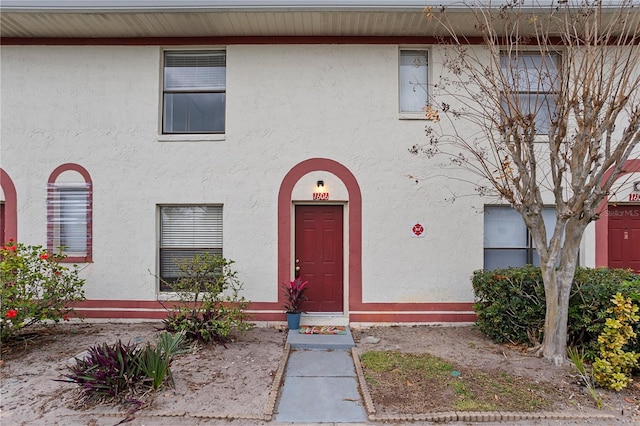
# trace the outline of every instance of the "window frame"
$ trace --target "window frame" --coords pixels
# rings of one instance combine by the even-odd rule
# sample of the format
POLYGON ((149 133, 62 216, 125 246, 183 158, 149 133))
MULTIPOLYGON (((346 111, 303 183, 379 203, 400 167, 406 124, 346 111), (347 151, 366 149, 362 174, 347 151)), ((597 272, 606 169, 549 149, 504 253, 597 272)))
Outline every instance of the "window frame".
MULTIPOLYGON (((487 264, 487 251, 525 251, 525 263, 521 265, 498 266, 500 267, 490 269, 490 270, 514 267, 522 267, 527 265, 539 266, 539 257, 538 260, 538 265, 534 263, 536 256, 537 250, 534 246, 533 239, 520 214, 509 205, 501 204, 490 204, 484 205, 483 212, 483 269, 489 270, 487 264), (486 239, 487 232, 486 221, 487 209, 507 209, 516 213, 521 222, 520 226, 524 227, 525 235, 525 246, 520 246, 515 245, 510 247, 506 246, 486 246, 486 239)), ((548 239, 553 233, 555 222, 551 226, 545 222, 548 239)), ((551 205, 545 205, 544 208, 546 211, 554 213, 553 217, 555 221, 555 208, 551 205)))
MULTIPOLYGON (((398 108, 399 118, 404 119, 426 119, 426 113, 425 108, 429 105, 430 87, 429 87, 431 79, 430 71, 431 53, 429 48, 420 46, 407 46, 398 48, 398 63, 397 67, 398 77, 398 108), (403 52, 415 52, 420 55, 424 56, 426 64, 426 82, 422 83, 418 82, 414 87, 424 88, 425 92, 425 104, 418 110, 403 110, 403 81, 402 62, 403 52)), ((410 82, 405 84, 411 84, 410 82)))
POLYGON ((86 191, 86 206, 85 213, 86 233, 84 254, 74 254, 68 255, 60 262, 71 263, 86 263, 93 262, 92 244, 93 240, 93 184, 90 176, 86 169, 79 165, 71 163, 67 163, 60 166, 53 171, 49 177, 47 187, 47 250, 53 253, 65 254, 65 250, 59 250, 61 240, 60 229, 61 223, 60 218, 61 214, 60 207, 59 198, 61 190, 70 189, 78 191, 84 188, 86 191), (63 172, 77 172, 85 182, 73 181, 64 181, 58 182, 58 179, 63 172))
MULTIPOLYGON (((543 55, 553 59, 555 63, 557 73, 549 83, 551 87, 549 90, 531 90, 532 85, 528 85, 528 90, 507 90, 503 91, 503 98, 514 95, 529 100, 528 104, 531 105, 531 99, 535 100, 534 105, 540 108, 544 108, 545 104, 554 103, 553 111, 550 108, 548 117, 549 121, 547 126, 543 129, 535 131, 536 136, 545 136, 549 134, 551 123, 554 113, 557 108, 555 104, 555 96, 562 77, 563 67, 562 52, 558 50, 543 52, 532 49, 522 49, 510 55, 506 49, 500 49, 499 53, 500 71, 508 88, 513 89, 510 85, 513 75, 505 74, 504 71, 503 60, 515 60, 510 58, 514 56, 518 57, 523 56, 534 56, 543 57, 543 55), (537 95, 541 99, 534 99, 537 95)), ((541 71, 536 69, 537 78, 535 83, 536 87, 544 85, 540 78, 541 71)), ((503 118, 507 116, 508 108, 501 106, 501 115, 503 118)), ((525 105, 519 99, 515 104, 518 106, 525 105)), ((524 68, 526 75, 532 75, 526 71, 531 68, 524 68)), ((513 65, 507 69, 514 70, 513 65)), ((536 121, 539 114, 539 111, 536 115, 536 121)))
POLYGON ((160 129, 161 141, 169 141, 177 139, 192 140, 218 140, 223 139, 226 133, 227 87, 226 81, 227 59, 227 50, 223 48, 191 49, 185 48, 183 49, 166 49, 161 52, 160 118, 160 129), (223 122, 223 130, 199 131, 201 130, 193 131, 167 131, 167 95, 184 94, 208 94, 222 94, 224 103, 222 116, 223 122), (223 54, 224 64, 224 89, 192 89, 180 88, 166 89, 166 80, 167 56, 173 54, 194 55, 192 56, 209 54, 216 55, 223 54))
MULTIPOLYGON (((162 294, 169 294, 174 291, 166 285, 178 280, 179 276, 171 277, 164 276, 164 251, 182 252, 186 253, 191 252, 191 256, 200 253, 209 252, 207 253, 223 255, 224 243, 224 208, 223 204, 201 203, 203 204, 157 204, 157 211, 158 218, 157 263, 158 291, 162 294), (165 223, 163 219, 163 209, 182 208, 199 208, 215 208, 211 220, 215 221, 219 219, 219 223, 213 225, 219 227, 219 232, 213 237, 219 240, 219 247, 213 243, 210 245, 192 246, 188 247, 179 245, 164 244, 164 231, 165 223)), ((184 258, 191 257, 187 254, 184 258)))

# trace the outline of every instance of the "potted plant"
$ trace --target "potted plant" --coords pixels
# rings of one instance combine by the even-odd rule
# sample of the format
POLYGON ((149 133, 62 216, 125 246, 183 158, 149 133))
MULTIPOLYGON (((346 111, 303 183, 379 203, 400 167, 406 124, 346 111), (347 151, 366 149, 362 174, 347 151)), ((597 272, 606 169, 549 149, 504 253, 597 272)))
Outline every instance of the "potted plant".
POLYGON ((295 330, 299 329, 300 319, 301 314, 300 303, 308 299, 305 295, 305 293, 308 288, 309 281, 302 281, 299 277, 287 283, 282 283, 282 290, 286 298, 284 308, 287 315, 288 326, 290 330, 295 330))

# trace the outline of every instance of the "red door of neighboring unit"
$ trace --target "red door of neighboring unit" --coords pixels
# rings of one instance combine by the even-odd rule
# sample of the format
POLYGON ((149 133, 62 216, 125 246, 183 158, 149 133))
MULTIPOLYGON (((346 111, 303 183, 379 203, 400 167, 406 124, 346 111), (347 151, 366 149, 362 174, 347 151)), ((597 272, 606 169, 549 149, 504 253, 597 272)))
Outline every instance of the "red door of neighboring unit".
POLYGON ((308 300, 302 303, 302 309, 306 312, 343 312, 343 208, 339 205, 322 205, 306 206, 302 205, 295 208, 295 254, 297 273, 301 279, 309 281, 309 288, 306 293, 308 300))
POLYGON ((640 272, 640 206, 626 205, 610 206, 608 208, 608 266, 611 268, 628 268, 632 269, 636 272, 640 272))

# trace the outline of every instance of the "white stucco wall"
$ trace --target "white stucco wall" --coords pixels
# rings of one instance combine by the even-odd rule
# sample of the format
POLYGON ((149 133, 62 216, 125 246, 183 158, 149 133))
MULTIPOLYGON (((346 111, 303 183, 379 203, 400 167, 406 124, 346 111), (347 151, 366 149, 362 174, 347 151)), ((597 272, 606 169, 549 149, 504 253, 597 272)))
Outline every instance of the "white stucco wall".
MULTIPOLYGON (((467 183, 443 177, 438 171, 439 159, 427 160, 410 155, 407 148, 424 141, 425 121, 398 119, 398 45, 236 45, 227 47, 226 136, 201 139, 159 136, 162 54, 160 47, 90 46, 3 46, 1 53, 2 127, 2 166, 14 182, 17 191, 19 241, 29 244, 46 244, 46 179, 60 163, 78 163, 90 172, 93 182, 93 261, 82 270, 87 280, 87 298, 97 299, 157 300, 157 282, 150 272, 157 269, 157 204, 224 204, 224 256, 234 260, 249 301, 277 301, 277 196, 283 177, 295 165, 310 158, 328 158, 343 164, 356 178, 362 192, 362 261, 364 302, 472 302, 470 274, 483 265, 483 198, 459 197, 453 204, 445 200, 453 194, 469 194, 472 190, 467 183), (411 226, 419 220, 426 225, 426 238, 411 238, 411 226), (413 177, 430 177, 417 183, 413 177)), ((346 187, 331 173, 315 172, 304 177, 293 190, 293 200, 311 200, 311 186, 324 179, 334 202, 349 202, 346 187)), ((433 53, 431 75, 438 75, 439 58, 433 53)), ((592 257, 592 245, 587 244, 587 258, 592 257)))

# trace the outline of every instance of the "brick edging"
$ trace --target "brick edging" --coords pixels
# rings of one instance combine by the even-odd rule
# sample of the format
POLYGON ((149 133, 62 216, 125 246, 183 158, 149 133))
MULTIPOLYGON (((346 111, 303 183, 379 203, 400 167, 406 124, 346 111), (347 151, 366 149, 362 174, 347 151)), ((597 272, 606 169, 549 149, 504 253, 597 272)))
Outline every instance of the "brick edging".
POLYGON ((352 357, 354 364, 360 392, 363 399, 364 405, 367 415, 370 420, 372 416, 375 416, 376 411, 375 406, 366 382, 360 361, 359 356, 357 352, 356 347, 351 348, 352 357))
POLYGON ((274 378, 269 396, 263 415, 263 420, 268 421, 272 420, 281 386, 283 381, 285 370, 291 350, 290 344, 286 343, 283 351, 283 355, 277 371, 274 378))

